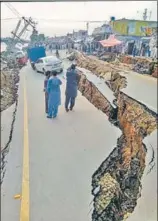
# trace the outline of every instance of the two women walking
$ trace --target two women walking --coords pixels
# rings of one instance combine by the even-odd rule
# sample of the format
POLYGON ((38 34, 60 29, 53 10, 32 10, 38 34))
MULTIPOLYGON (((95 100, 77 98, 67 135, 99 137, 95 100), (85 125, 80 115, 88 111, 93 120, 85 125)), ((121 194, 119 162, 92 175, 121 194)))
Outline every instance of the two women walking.
MULTIPOLYGON (((53 70, 51 78, 50 76, 50 72, 47 72, 46 74, 46 78, 44 83, 45 99, 45 110, 47 114, 47 118, 56 118, 58 113, 58 108, 60 104, 61 106, 61 94, 60 87, 62 83, 60 79, 57 76, 57 72, 53 70)), ((66 95, 65 104, 65 109, 67 113, 70 110, 72 110, 75 104, 75 100, 77 96, 77 92, 78 86, 79 76, 76 70, 76 66, 75 65, 71 65, 71 67, 67 70, 66 77, 67 82, 66 85, 65 97, 66 95)))

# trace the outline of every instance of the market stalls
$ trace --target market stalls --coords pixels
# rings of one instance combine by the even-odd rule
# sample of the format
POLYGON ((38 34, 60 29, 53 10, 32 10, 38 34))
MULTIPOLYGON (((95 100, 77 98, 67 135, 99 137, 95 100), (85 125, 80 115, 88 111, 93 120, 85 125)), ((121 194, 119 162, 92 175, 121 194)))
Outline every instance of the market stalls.
POLYGON ((150 54, 152 58, 158 58, 157 53, 158 43, 157 38, 157 34, 158 30, 156 29, 151 36, 149 44, 151 54, 150 54))
POLYGON ((112 47, 122 44, 122 41, 120 41, 117 39, 116 39, 114 35, 110 35, 109 38, 104 40, 100 41, 100 44, 104 47, 112 47))
POLYGON ((150 57, 150 49, 149 44, 151 37, 147 37, 131 36, 117 36, 118 39, 124 42, 123 43, 121 46, 122 47, 121 51, 121 54, 125 54, 130 55, 137 56, 150 57))
POLYGON ((102 52, 104 53, 109 52, 114 53, 118 53, 117 46, 121 45, 123 42, 119 40, 114 36, 116 35, 110 35, 108 39, 106 39, 99 41, 100 44, 102 48, 102 52))

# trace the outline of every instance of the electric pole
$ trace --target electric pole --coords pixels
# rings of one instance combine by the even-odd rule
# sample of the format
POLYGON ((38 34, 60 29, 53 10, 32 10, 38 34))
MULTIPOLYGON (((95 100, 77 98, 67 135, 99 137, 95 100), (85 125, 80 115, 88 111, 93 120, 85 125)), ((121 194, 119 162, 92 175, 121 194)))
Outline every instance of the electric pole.
POLYGON ((86 23, 87 34, 88 36, 89 30, 89 22, 86 23))
POLYGON ((27 30, 28 26, 30 26, 34 29, 32 30, 36 30, 36 23, 32 20, 31 16, 29 19, 27 19, 24 17, 21 18, 24 20, 24 26, 18 35, 17 34, 19 28, 21 23, 21 20, 19 21, 16 28, 14 32, 11 32, 13 35, 14 40, 16 36, 18 39, 23 35, 26 30, 27 30))
POLYGON ((149 17, 149 21, 151 19, 152 11, 150 11, 149 17))
POLYGON ((143 20, 146 21, 147 19, 147 9, 145 9, 143 15, 143 20))
POLYGON ((33 21, 31 17, 27 19, 28 18, 22 17, 18 22, 17 27, 16 25, 15 31, 12 31, 11 33, 13 36, 13 40, 9 46, 11 50, 12 49, 13 49, 16 43, 16 41, 17 39, 21 41, 23 39, 21 38, 24 33, 26 32, 28 27, 31 26, 33 30, 34 33, 36 30, 36 25, 37 23, 33 21), (20 32, 18 33, 20 27, 22 23, 23 20, 24 22, 24 26, 20 32))

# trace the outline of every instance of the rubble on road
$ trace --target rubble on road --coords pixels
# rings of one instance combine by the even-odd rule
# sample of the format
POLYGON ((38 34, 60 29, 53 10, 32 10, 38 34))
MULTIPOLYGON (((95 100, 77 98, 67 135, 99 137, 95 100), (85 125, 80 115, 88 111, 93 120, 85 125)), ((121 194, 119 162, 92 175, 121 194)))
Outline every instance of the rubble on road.
POLYGON ((153 72, 152 75, 152 76, 156 78, 158 78, 158 68, 156 64, 153 72))
MULTIPOLYGON (((109 173, 105 173, 105 175, 101 177, 100 181, 97 183, 100 185, 100 189, 99 194, 95 197, 94 206, 95 209, 97 214, 102 214, 102 213, 109 204, 116 194, 118 194, 118 193, 120 189, 119 184, 109 173)), ((94 210, 94 212, 93 215, 95 212, 94 210)))
POLYGON ((71 61, 73 61, 75 59, 75 55, 76 55, 74 51, 66 55, 66 58, 71 61))
POLYGON ((119 69, 117 65, 102 61, 99 60, 93 56, 85 56, 80 53, 78 53, 76 57, 77 64, 78 66, 86 69, 89 70, 97 76, 103 79, 106 83, 112 90, 112 91, 116 93, 121 89, 125 88, 127 84, 126 79, 125 77, 120 74, 120 73, 124 72, 123 71, 119 69))
POLYGON ((107 52, 105 53, 103 54, 105 55, 100 56, 100 59, 104 61, 111 62, 115 61, 117 55, 115 54, 117 53, 107 52))
POLYGON ((5 168, 6 162, 5 157, 9 150, 9 145, 12 139, 13 129, 16 115, 18 99, 17 100, 18 95, 17 93, 18 89, 19 75, 19 67, 15 61, 8 55, 4 57, 1 56, 1 106, 1 110, 0 108, 2 120, 1 131, 2 136, 1 149, 1 184, 2 184, 5 172, 5 168))
POLYGON ((77 61, 78 66, 85 68, 86 68, 99 76, 104 77, 109 73, 107 72, 118 71, 122 71, 126 72, 130 71, 134 71, 140 74, 145 74, 150 75, 154 77, 157 77, 156 66, 157 68, 157 61, 150 60, 152 59, 150 58, 139 57, 135 57, 124 55, 115 56, 112 54, 113 55, 108 54, 99 58, 101 59, 100 61, 98 57, 94 56, 87 56, 84 54, 76 51, 72 53, 66 57, 71 60, 72 60, 76 59, 77 61), (107 58, 109 59, 103 59, 105 58, 103 57, 107 58))
POLYGON ((14 103, 17 98, 17 92, 18 88, 17 84, 19 81, 19 69, 8 69, 6 70, 1 70, 1 94, 3 94, 3 96, 1 96, 1 107, 0 111, 2 111, 6 109, 14 103))
MULTIPOLYGON (((153 76, 154 75, 154 77, 158 75, 156 75, 153 74, 155 69, 154 67, 153 70, 150 69, 152 68, 150 68, 153 62, 153 60, 151 58, 143 57, 136 57, 124 55, 120 55, 119 57, 119 61, 124 64, 130 65, 132 70, 133 70, 138 73, 143 74, 148 74, 153 76)), ((155 66, 157 65, 157 61, 154 61, 154 65, 155 66)))
POLYGON ((120 55, 119 57, 119 61, 122 63, 131 64, 142 63, 143 64, 148 63, 148 65, 151 61, 151 58, 143 57, 137 57, 139 56, 135 57, 128 55, 120 55))

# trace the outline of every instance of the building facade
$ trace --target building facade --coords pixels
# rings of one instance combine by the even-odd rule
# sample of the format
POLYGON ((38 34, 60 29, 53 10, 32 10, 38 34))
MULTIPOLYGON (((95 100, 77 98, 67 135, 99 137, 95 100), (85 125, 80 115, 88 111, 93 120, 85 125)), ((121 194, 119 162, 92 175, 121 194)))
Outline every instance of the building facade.
POLYGON ((98 37, 99 40, 103 40, 108 38, 110 34, 114 33, 113 32, 111 26, 109 24, 105 24, 100 27, 95 28, 92 34, 93 37, 96 38, 98 37))
POLYGON ((113 32, 119 35, 134 36, 141 36, 139 37, 147 36, 151 36, 153 32, 154 32, 157 27, 157 22, 155 21, 150 21, 136 20, 122 19, 120 20, 116 20, 111 22, 111 27, 112 25, 113 32))
POLYGON ((85 39, 88 35, 87 30, 81 30, 77 31, 78 32, 73 31, 73 39, 77 39, 75 40, 80 39, 85 39))

